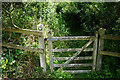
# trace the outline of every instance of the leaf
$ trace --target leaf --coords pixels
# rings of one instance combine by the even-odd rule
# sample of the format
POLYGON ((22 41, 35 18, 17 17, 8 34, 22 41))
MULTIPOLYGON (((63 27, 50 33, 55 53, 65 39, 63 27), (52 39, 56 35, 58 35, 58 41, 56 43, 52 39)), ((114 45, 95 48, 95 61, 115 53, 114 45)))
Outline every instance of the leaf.
POLYGON ((6 65, 8 63, 8 59, 6 59, 6 65))

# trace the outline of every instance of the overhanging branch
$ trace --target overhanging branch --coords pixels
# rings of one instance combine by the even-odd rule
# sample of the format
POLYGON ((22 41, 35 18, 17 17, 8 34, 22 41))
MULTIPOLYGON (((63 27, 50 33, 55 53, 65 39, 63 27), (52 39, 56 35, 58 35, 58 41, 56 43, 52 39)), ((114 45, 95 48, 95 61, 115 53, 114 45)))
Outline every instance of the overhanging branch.
MULTIPOLYGON (((10 21, 13 26, 12 27, 19 29, 19 27, 15 25, 11 16, 11 15, 7 10, 3 9, 2 10, 9 15, 10 21)), ((12 9, 11 13, 13 11, 12 9)))

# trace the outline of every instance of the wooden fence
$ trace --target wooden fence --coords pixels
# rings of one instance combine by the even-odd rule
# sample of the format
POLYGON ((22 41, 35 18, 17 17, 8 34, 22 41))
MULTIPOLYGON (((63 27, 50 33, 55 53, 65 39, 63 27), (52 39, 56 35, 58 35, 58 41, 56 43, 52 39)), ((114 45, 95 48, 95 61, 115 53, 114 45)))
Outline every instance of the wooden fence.
MULTIPOLYGON (((47 39, 48 43, 49 53, 50 69, 52 73, 54 71, 54 67, 59 67, 58 71, 59 70, 60 70, 65 67, 89 67, 89 66, 93 68, 89 70, 64 70, 71 73, 87 73, 91 71, 101 70, 100 69, 102 61, 102 55, 107 55, 111 56, 120 57, 120 53, 114 52, 103 51, 104 45, 104 39, 120 40, 120 36, 117 36, 105 35, 105 29, 101 28, 97 31, 99 32, 96 32, 94 36, 76 36, 60 37, 53 37, 52 35, 52 31, 49 31, 48 33, 48 37, 47 39), (73 48, 57 49, 53 49, 53 47, 52 42, 55 41, 67 41, 70 40, 68 41, 73 40, 90 40, 87 43, 80 48, 73 48), (67 51, 72 51, 70 52, 76 51, 76 53, 71 57, 53 57, 53 52, 69 52, 67 51), (92 63, 75 64, 69 64, 69 63, 74 60, 92 60, 92 63), (92 54, 92 56, 76 57, 83 52, 90 52, 88 51, 93 51, 92 54), (54 59, 55 60, 68 60, 63 64, 53 64, 54 59), (86 48, 91 44, 93 44, 93 48, 86 48)), ((43 71, 47 72, 46 71, 45 51, 44 32, 44 27, 40 25, 38 25, 37 28, 37 30, 20 29, 3 28, 3 31, 5 31, 17 33, 27 34, 31 34, 39 36, 39 41, 38 39, 39 44, 38 48, 29 47, 6 43, 2 43, 2 46, 12 48, 25 50, 29 51, 38 52, 40 53, 40 64, 42 68, 43 66, 43 71)))
POLYGON ((120 40, 120 36, 106 35, 105 34, 105 29, 101 28, 99 30, 99 43, 98 50, 97 63, 97 70, 100 70, 102 62, 102 55, 106 55, 111 56, 120 57, 120 53, 107 51, 103 51, 104 45, 104 39, 115 40, 120 40))
POLYGON ((26 46, 22 46, 14 44, 7 43, 3 42, 2 45, 2 46, 12 48, 19 49, 27 51, 39 52, 40 54, 40 64, 42 68, 43 66, 43 71, 46 71, 46 67, 45 56, 45 49, 44 36, 44 27, 39 25, 37 26, 37 30, 33 30, 23 29, 19 29, 11 28, 13 29, 5 27, 2 29, 4 31, 18 33, 26 34, 30 34, 31 36, 31 34, 37 36, 39 36, 39 40, 38 44, 39 42, 38 48, 30 47, 26 46))

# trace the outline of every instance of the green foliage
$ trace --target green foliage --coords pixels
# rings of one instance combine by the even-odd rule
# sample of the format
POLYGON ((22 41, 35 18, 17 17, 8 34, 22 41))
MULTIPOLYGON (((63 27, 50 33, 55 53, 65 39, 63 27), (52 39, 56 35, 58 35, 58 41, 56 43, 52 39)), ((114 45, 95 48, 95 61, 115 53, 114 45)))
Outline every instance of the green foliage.
POLYGON ((100 71, 92 73, 93 72, 89 73, 88 77, 91 78, 113 78, 112 72, 111 74, 109 71, 105 70, 101 71, 100 71))
POLYGON ((102 69, 100 71, 92 72, 88 74, 88 77, 93 78, 119 78, 119 74, 120 64, 119 66, 120 62, 119 64, 119 59, 115 57, 103 56, 102 65, 102 69))
POLYGON ((120 76, 120 68, 116 70, 117 74, 116 76, 119 78, 120 78, 119 74, 120 76))
MULTIPOLYGON (((96 31, 101 27, 106 28, 106 34, 120 35, 120 7, 119 2, 117 3, 110 3, 96 2, 98 3, 92 2, 87 3, 81 2, 67 2, 63 3, 45 2, 47 3, 41 2, 42 3, 34 2, 20 3, 14 2, 16 3, 6 2, 8 3, 3 3, 2 6, 5 11, 6 9, 9 14, 8 14, 4 11, 2 11, 2 21, 3 27, 7 26, 8 27, 14 26, 11 23, 10 14, 14 24, 23 29, 31 29, 36 30, 38 24, 43 24, 45 28, 45 36, 47 39, 47 32, 51 29, 53 33, 51 34, 54 36, 78 36, 76 35, 83 36, 93 36, 95 31, 96 31)), ((19 67, 17 72, 13 72, 17 74, 17 77, 32 78, 46 78, 44 77, 51 78, 72 78, 72 77, 69 73, 65 72, 59 72, 57 71, 52 74, 49 73, 51 72, 45 73, 43 73, 41 68, 39 66, 39 53, 35 53, 30 51, 25 51, 14 49, 4 48, 3 46, 2 61, 2 67, 3 71, 9 70, 9 67, 13 66, 14 68, 19 67), (28 62, 29 63, 25 63, 24 61, 28 62)), ((103 57, 103 61, 102 70, 99 72, 91 73, 90 72, 89 77, 100 78, 113 78, 114 75, 117 75, 118 78, 120 74, 120 65, 118 64, 119 60, 119 59, 111 57, 103 57)), ((22 46, 36 47, 37 49, 38 45, 38 36, 29 35, 21 34, 17 34, 13 33, 3 32, 2 37, 3 41, 7 43, 18 44, 22 46)), ((87 41, 70 41, 66 42, 54 42, 53 44, 53 48, 59 49, 60 48, 79 48, 83 46, 86 42, 87 41)), ((104 50, 109 51, 115 51, 120 52, 119 45, 119 41, 113 41, 105 40, 105 46, 104 50)), ((54 53, 56 57, 61 56, 68 56, 68 55, 72 56, 74 54, 69 52, 64 54, 60 53, 58 54, 54 53)), ((48 69, 49 67, 48 50, 48 46, 46 46, 47 64, 48 69)), ((65 63, 62 61, 54 61, 54 63, 65 63)), ((84 56, 88 55, 85 52, 83 56, 84 56)), ((92 48, 92 45, 90 45, 89 48, 92 48)), ((48 44, 47 41, 46 44, 48 44)))
POLYGON ((54 73, 49 76, 52 78, 64 78, 62 79, 69 78, 73 78, 73 77, 70 73, 61 71, 55 71, 54 73))

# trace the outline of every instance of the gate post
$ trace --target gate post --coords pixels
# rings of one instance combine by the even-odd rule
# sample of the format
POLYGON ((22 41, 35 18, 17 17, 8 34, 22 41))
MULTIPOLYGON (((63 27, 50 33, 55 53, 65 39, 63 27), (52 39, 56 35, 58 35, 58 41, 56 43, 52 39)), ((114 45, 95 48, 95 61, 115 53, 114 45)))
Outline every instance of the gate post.
POLYGON ((104 47, 104 39, 100 38, 105 34, 105 30, 107 29, 101 28, 98 30, 99 34, 99 45, 98 50, 97 63, 97 71, 101 69, 102 59, 102 55, 99 54, 101 50, 102 51, 104 47))
POLYGON ((98 32, 95 32, 95 39, 93 45, 93 56, 92 54, 93 60, 92 67, 92 71, 95 71, 96 67, 96 61, 98 50, 98 32))
MULTIPOLYGON (((43 33, 43 36, 40 36, 39 39, 38 39, 39 41, 38 42, 39 45, 38 45, 39 48, 44 49, 44 51, 45 51, 45 42, 44 42, 44 36, 46 36, 44 35, 44 26, 42 24, 37 25, 37 30, 40 31, 43 33)), ((43 67, 43 71, 46 72, 46 60, 45 59, 46 59, 46 55, 45 55, 45 52, 42 53, 40 53, 40 66, 43 67)))
MULTIPOLYGON (((53 62, 52 49, 52 41, 48 40, 49 53, 49 57, 50 67, 51 72, 53 72, 53 62)), ((48 39, 51 39, 52 37, 52 31, 49 31, 48 34, 48 39)))

